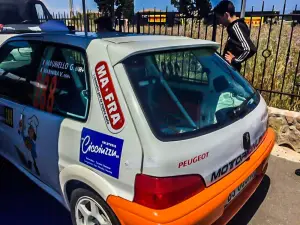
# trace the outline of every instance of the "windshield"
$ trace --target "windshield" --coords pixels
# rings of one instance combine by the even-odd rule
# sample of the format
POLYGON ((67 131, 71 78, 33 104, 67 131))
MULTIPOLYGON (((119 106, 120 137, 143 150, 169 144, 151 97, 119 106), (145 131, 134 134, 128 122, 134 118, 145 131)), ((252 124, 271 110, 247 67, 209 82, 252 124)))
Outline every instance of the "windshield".
POLYGON ((123 62, 125 68, 133 88, 148 121, 156 136, 160 138, 176 137, 209 132, 219 129, 234 122, 247 114, 256 107, 259 101, 259 96, 247 81, 237 72, 233 69, 211 48, 200 48, 196 49, 187 49, 176 51, 153 52, 145 54, 132 56, 123 62), (236 110, 240 112, 235 114, 236 110))
POLYGON ((39 1, 13 1, 9 2, 7 1, 1 2, 1 0, 0 1, 0 24, 4 25, 27 24, 40 24, 40 23, 48 20, 51 19, 51 16, 47 9, 43 3, 39 1))

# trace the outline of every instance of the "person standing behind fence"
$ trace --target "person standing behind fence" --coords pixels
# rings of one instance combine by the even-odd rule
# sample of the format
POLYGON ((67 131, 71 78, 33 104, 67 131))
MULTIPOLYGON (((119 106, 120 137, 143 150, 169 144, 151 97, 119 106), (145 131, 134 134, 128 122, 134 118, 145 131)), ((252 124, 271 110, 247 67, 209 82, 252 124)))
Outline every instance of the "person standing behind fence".
POLYGON ((97 32, 112 32, 116 30, 113 28, 113 24, 111 18, 109 17, 100 17, 94 20, 94 21, 97 26, 97 32))
POLYGON ((242 63, 253 56, 257 51, 257 50, 250 38, 250 32, 248 27, 243 18, 238 19, 235 14, 235 6, 231 1, 227 0, 223 0, 213 9, 216 15, 218 20, 223 26, 227 27, 228 36, 228 40, 225 46, 224 53, 223 57, 225 57, 226 61, 231 64, 234 68, 240 72, 242 63))

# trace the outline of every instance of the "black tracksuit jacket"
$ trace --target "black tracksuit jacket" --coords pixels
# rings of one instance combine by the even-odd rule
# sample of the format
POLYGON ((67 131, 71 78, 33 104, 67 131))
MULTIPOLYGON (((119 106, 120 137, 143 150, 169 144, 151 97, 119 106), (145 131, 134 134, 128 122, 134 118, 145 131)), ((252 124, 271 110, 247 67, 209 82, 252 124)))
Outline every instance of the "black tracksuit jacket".
POLYGON ((244 21, 244 19, 238 19, 230 24, 227 28, 228 36, 228 40, 225 47, 223 57, 227 52, 227 51, 231 52, 235 57, 232 62, 231 65, 239 71, 240 71, 241 67, 241 63, 245 61, 254 55, 257 51, 257 49, 253 43, 250 38, 250 33, 249 29, 247 25, 244 21))

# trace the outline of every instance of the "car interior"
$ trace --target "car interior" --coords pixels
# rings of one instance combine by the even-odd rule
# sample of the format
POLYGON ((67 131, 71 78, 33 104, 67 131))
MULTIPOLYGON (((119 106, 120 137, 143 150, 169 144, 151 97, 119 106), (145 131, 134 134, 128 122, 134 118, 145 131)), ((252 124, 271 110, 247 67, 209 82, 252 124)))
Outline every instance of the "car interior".
MULTIPOLYGON (((38 65, 42 66, 41 59, 41 55, 43 55, 43 48, 35 48, 33 44, 31 51, 26 47, 17 48, 14 46, 7 45, 1 49, 2 53, 0 57, 0 86, 2 95, 9 96, 13 99, 17 99, 21 103, 32 106, 36 89, 37 88, 41 87, 41 90, 46 87, 38 83, 37 78, 38 73, 41 69, 38 65)), ((65 115, 69 113, 69 112, 80 117, 85 117, 88 99, 86 95, 87 84, 85 71, 84 59, 81 57, 79 61, 74 58, 71 51, 66 51, 68 49, 56 48, 50 55, 46 55, 48 59, 54 59, 61 62, 69 63, 69 65, 74 64, 73 68, 84 68, 82 71, 76 71, 56 69, 58 72, 62 72, 69 76, 69 79, 59 77, 55 94, 55 104, 53 110, 57 113, 65 115)))
POLYGON ((183 133, 202 128, 207 128, 221 125, 233 120, 227 115, 244 101, 247 93, 244 89, 238 82, 234 80, 230 71, 226 71, 226 65, 219 65, 218 56, 203 50, 204 54, 210 54, 209 57, 198 57, 194 56, 192 51, 187 50, 175 57, 173 53, 165 53, 138 55, 130 58, 124 62, 126 69, 141 105, 152 125, 157 130, 164 133, 183 133))

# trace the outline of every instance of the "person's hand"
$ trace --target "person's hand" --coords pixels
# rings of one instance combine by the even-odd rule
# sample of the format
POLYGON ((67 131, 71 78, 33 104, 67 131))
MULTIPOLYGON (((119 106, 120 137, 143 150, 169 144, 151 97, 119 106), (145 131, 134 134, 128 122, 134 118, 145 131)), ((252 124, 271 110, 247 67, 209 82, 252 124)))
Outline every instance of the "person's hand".
POLYGON ((227 62, 231 64, 233 59, 236 57, 232 54, 232 53, 228 51, 225 55, 225 58, 227 62))

